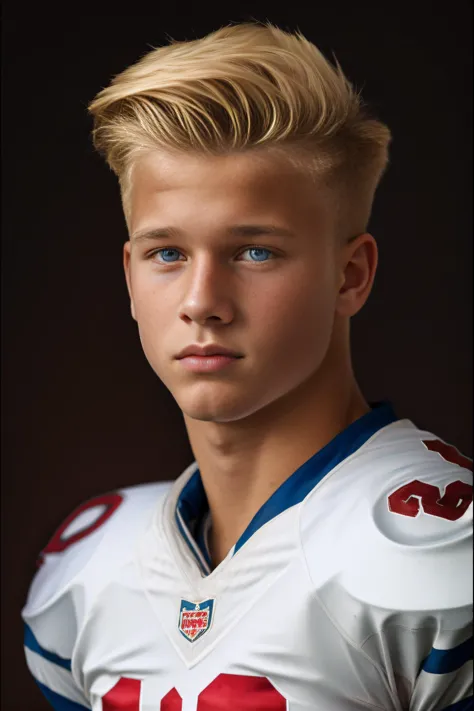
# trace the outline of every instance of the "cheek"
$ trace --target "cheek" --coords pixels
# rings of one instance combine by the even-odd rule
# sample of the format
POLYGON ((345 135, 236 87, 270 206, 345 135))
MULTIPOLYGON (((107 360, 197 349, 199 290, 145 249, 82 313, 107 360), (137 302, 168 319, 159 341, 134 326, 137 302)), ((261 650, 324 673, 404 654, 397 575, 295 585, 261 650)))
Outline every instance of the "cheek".
POLYGON ((134 289, 134 304, 139 328, 146 332, 152 325, 161 316, 160 312, 159 303, 157 296, 152 289, 147 289, 142 286, 134 289))
POLYGON ((166 328, 173 312, 173 304, 169 301, 173 295, 173 291, 166 280, 160 279, 147 263, 140 262, 137 257, 136 263, 132 265, 131 281, 134 306, 139 327, 144 336, 162 334, 166 328))
POLYGON ((296 287, 290 283, 287 288, 276 291, 259 300, 258 336, 259 346, 263 351, 271 351, 283 358, 288 355, 293 359, 303 360, 307 357, 314 361, 315 351, 326 351, 331 336, 335 307, 335 294, 331 284, 312 275, 305 280, 301 279, 295 281, 296 287))
POLYGON ((167 307, 166 302, 163 297, 163 293, 158 294, 153 287, 148 288, 142 284, 139 288, 135 288, 133 297, 135 312, 140 340, 147 359, 153 362, 154 368, 159 359, 164 353, 164 343, 167 332, 168 334, 172 326, 172 309, 167 307))

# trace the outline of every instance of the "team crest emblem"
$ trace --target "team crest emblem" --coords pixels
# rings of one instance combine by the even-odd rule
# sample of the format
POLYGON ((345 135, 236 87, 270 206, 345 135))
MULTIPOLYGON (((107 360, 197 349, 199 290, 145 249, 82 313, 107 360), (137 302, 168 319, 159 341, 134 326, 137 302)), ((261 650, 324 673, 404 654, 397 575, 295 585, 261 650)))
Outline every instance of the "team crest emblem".
POLYGON ((179 631, 188 641, 193 642, 204 635, 210 627, 212 619, 214 603, 214 599, 209 599, 198 603, 192 602, 185 600, 181 600, 179 620, 179 631))

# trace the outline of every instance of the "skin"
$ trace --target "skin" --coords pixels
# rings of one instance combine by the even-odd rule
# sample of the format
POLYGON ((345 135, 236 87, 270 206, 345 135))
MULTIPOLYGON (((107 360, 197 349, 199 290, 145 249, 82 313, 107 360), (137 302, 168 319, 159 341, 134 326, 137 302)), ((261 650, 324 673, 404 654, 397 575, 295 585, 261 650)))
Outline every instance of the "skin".
POLYGON ((352 372, 349 337, 349 318, 359 311, 370 293, 377 265, 377 247, 372 234, 338 234, 336 198, 327 186, 318 186, 308 174, 271 152, 249 152, 216 157, 152 152, 139 158, 134 166, 128 213, 130 240, 124 246, 124 266, 133 317, 137 322, 142 346, 150 365, 174 397, 183 414, 191 446, 199 466, 212 517, 211 552, 214 567, 222 561, 263 503, 294 471, 348 425, 369 410, 352 372), (235 350, 244 356, 220 372, 203 374, 186 371, 175 357, 186 345, 213 342, 235 350), (292 236, 257 234, 230 234, 231 226, 270 225, 291 231, 292 236), (142 237, 146 231, 168 227, 176 233, 167 237, 142 237))

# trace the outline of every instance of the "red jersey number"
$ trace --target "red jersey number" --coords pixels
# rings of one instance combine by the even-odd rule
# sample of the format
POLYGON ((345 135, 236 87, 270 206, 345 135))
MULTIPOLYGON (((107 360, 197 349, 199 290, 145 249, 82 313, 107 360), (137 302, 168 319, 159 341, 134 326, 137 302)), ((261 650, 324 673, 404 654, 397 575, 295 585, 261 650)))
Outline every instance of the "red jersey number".
MULTIPOLYGON (((452 481, 447 485, 443 495, 437 486, 417 480, 413 480, 399 488, 388 497, 388 504, 389 510, 395 513, 411 517, 417 516, 421 508, 424 513, 453 521, 461 518, 473 500, 473 493, 472 486, 460 480, 452 481)), ((437 453, 448 462, 457 464, 472 471, 472 460, 462 455, 454 446, 446 444, 440 440, 424 440, 423 444, 430 450, 437 453)))
POLYGON ((45 555, 49 553, 58 553, 62 552, 75 543, 89 535, 103 525, 112 515, 122 503, 123 497, 119 494, 115 493, 111 493, 96 497, 84 503, 78 507, 70 514, 56 531, 46 546, 41 552, 37 563, 38 567, 43 563, 45 555), (64 537, 64 534, 72 523, 84 512, 97 507, 105 507, 101 513, 86 527, 71 535, 64 537))
MULTIPOLYGON (((287 706, 284 698, 275 688, 267 678, 230 674, 219 674, 199 695, 195 711, 227 711, 232 708, 236 708, 237 701, 239 711, 286 711, 287 706)), ((139 711, 140 706, 141 684, 140 680, 121 678, 113 688, 103 697, 102 704, 103 711, 139 711)), ((160 705, 160 711, 182 711, 183 699, 174 687, 162 699, 160 705)))
POLYGON ((117 683, 102 699, 102 711, 140 711, 141 680, 126 678, 121 678, 117 683))

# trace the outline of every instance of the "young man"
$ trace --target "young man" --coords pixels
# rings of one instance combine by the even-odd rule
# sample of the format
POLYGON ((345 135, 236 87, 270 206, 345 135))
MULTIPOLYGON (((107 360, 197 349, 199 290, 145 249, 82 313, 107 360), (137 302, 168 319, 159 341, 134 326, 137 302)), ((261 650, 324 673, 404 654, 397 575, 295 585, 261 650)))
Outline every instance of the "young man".
POLYGON ((349 325, 370 294, 377 263, 376 241, 366 230, 375 191, 387 163, 389 129, 370 115, 338 66, 333 68, 310 41, 269 26, 246 24, 222 29, 202 39, 156 49, 114 79, 92 102, 95 143, 119 178, 130 240, 124 246, 124 265, 131 306, 146 357, 181 408, 195 459, 177 481, 129 488, 95 498, 73 512, 46 547, 23 614, 27 663, 52 706, 60 710, 129 711, 353 711, 360 710, 461 711, 472 707, 470 541, 472 509, 471 462, 451 446, 395 415, 389 404, 367 405, 351 368, 349 325))

